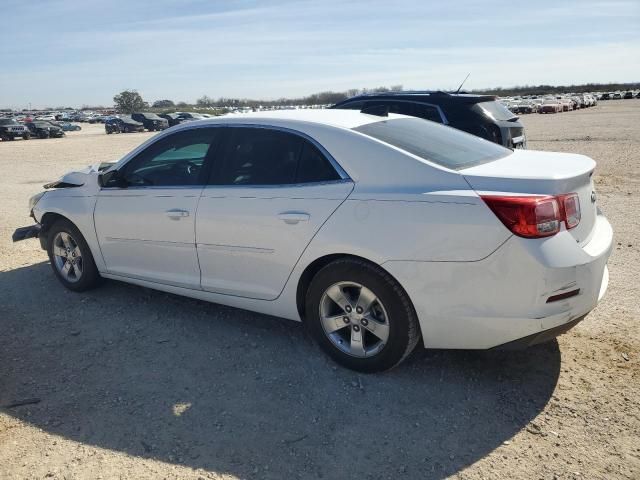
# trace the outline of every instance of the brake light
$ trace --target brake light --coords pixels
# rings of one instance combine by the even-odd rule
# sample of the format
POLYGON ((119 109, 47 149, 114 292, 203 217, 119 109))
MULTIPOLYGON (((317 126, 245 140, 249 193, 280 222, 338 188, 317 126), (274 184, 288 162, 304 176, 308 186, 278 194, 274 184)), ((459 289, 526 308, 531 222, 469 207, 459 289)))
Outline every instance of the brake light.
POLYGON ((480 196, 505 226, 516 235, 526 238, 540 238, 552 236, 559 232, 561 223, 564 221, 568 230, 577 226, 581 219, 579 197, 574 193, 557 196, 500 196, 486 195, 480 196))
POLYGON ((482 196, 483 200, 509 230, 519 236, 527 238, 539 238, 555 235, 560 229, 561 218, 558 201, 555 197, 549 196, 542 197, 538 196, 521 197, 517 196, 482 196))
POLYGON ((571 193, 569 194, 558 196, 561 204, 562 214, 565 220, 567 229, 575 228, 579 223, 581 219, 581 214, 579 198, 576 193, 571 193))

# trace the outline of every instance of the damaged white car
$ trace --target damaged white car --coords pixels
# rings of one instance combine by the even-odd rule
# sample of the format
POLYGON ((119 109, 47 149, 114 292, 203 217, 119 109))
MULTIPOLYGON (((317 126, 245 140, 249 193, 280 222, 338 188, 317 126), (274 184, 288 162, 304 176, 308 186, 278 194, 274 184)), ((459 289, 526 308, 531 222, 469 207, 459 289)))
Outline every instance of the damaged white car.
POLYGON ((349 110, 314 110, 230 116, 184 124, 158 134, 115 164, 68 174, 31 200, 30 211, 37 224, 15 231, 14 241, 38 236, 59 281, 70 290, 81 291, 96 286, 103 277, 304 322, 319 345, 341 365, 367 372, 385 370, 401 362, 421 340, 425 348, 484 349, 501 346, 525 346, 547 340, 571 328, 596 306, 608 286, 607 260, 612 246, 612 228, 597 207, 592 177, 596 162, 581 155, 528 151, 514 151, 448 127, 401 115, 375 116, 349 110))

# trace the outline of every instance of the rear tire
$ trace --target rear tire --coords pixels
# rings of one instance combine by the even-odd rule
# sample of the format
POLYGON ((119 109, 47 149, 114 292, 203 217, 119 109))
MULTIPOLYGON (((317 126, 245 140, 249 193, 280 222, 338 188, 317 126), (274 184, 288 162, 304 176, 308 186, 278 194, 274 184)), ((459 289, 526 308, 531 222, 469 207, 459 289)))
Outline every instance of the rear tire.
POLYGON ((350 369, 366 373, 378 372, 390 369, 402 362, 414 349, 420 337, 417 315, 406 292, 393 277, 379 267, 360 259, 344 258, 333 262, 321 269, 312 280, 306 295, 305 310, 305 325, 311 336, 322 349, 339 364, 350 369))
POLYGON ((80 292, 95 288, 103 280, 100 276, 89 247, 84 238, 76 226, 66 219, 60 219, 53 224, 47 233, 47 251, 54 274, 63 285, 70 290, 80 292))

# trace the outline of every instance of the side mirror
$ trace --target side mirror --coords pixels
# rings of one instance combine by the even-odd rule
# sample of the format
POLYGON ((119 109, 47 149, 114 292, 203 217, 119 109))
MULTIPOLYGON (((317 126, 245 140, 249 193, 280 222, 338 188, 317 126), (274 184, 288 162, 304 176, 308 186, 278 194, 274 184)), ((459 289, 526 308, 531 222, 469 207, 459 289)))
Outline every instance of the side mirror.
POLYGON ((122 174, 119 170, 113 170, 100 174, 98 178, 99 185, 104 188, 105 187, 127 188, 128 183, 122 174))

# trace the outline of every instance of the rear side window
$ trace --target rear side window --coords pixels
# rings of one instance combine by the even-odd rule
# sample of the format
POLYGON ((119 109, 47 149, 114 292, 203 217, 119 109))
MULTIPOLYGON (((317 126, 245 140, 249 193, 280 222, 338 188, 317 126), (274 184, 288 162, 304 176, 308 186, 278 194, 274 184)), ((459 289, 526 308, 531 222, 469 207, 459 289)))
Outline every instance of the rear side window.
POLYGON ((327 159, 316 146, 305 140, 304 140, 296 177, 296 183, 324 182, 329 181, 339 180, 340 177, 334 168, 327 159))
POLYGON ((355 128, 354 130, 389 144, 424 159, 450 169, 457 170, 492 161, 512 154, 511 150, 453 128, 443 126, 413 118, 398 118, 368 124, 355 128))
POLYGON ((274 129, 242 127, 244 128, 234 128, 212 176, 211 185, 283 185, 338 180, 340 177, 324 155, 312 144, 298 135, 274 129))
POLYGON ((393 113, 416 117, 440 123, 442 123, 442 119, 438 110, 435 106, 426 105, 421 103, 416 103, 408 101, 375 101, 373 102, 368 102, 366 106, 384 106, 389 107, 389 113, 393 113))

